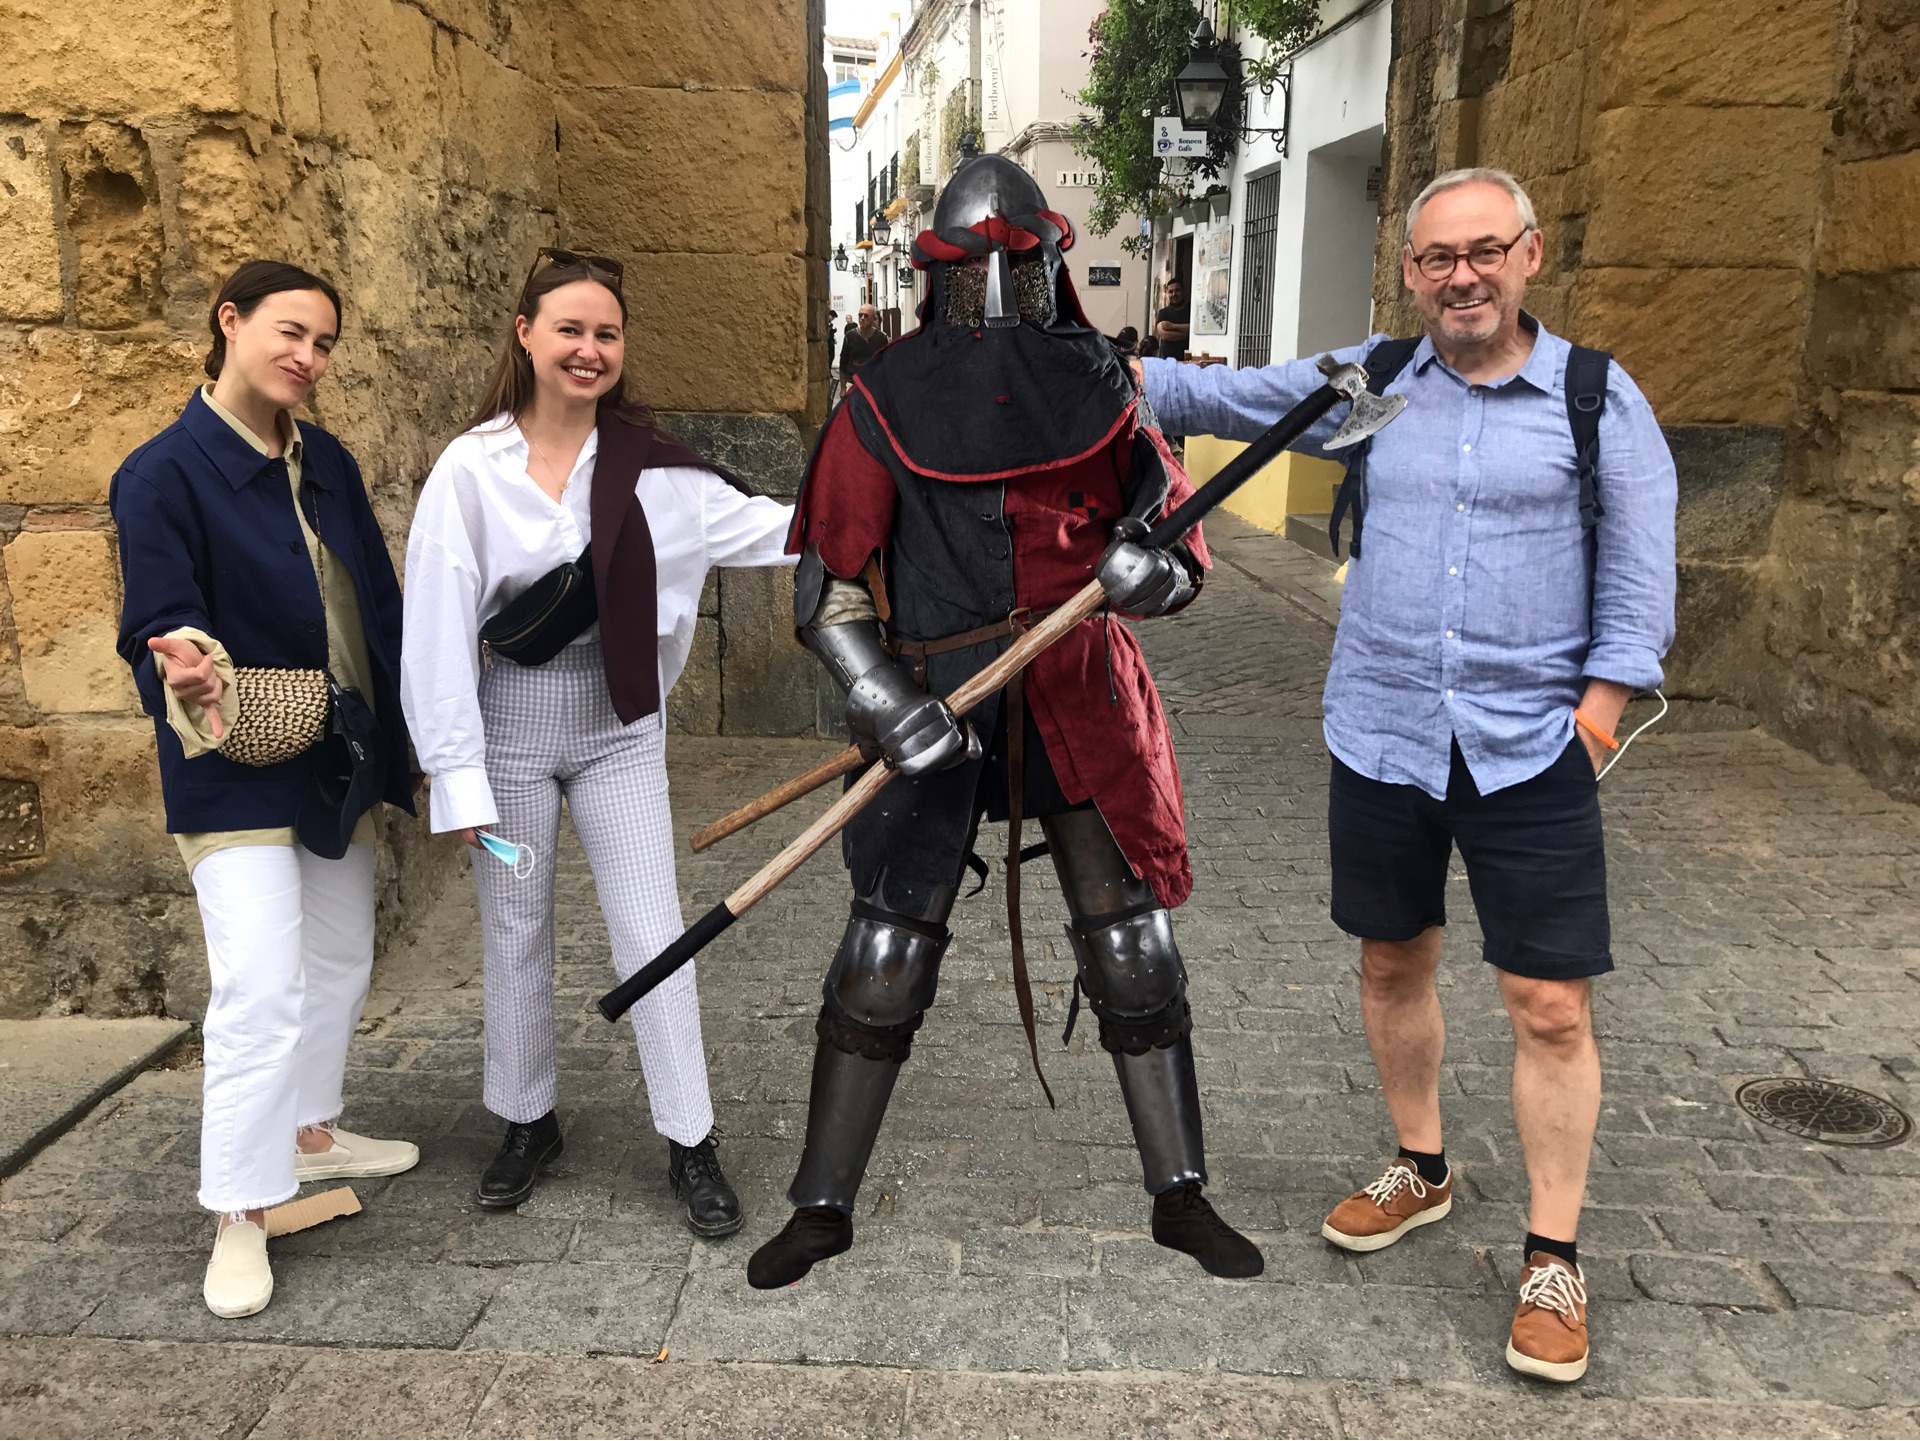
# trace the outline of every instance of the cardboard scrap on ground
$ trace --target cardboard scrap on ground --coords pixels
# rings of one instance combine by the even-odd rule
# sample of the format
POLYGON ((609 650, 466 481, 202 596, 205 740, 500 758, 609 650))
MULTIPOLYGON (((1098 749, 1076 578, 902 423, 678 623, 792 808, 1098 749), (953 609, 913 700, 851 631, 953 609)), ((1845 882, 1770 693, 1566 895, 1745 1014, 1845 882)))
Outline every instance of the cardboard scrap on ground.
POLYGON ((265 1216, 268 1237, 276 1237, 308 1229, 335 1219, 359 1213, 363 1207, 352 1187, 340 1187, 293 1200, 268 1209, 265 1216))

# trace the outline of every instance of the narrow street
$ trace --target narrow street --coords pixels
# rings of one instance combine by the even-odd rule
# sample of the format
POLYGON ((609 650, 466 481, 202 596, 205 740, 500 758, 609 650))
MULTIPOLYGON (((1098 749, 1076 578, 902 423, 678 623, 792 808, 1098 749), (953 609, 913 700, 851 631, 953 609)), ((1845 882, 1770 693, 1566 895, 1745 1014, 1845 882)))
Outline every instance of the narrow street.
MULTIPOLYGON (((1580 1242, 1591 1291, 1595 1362, 1584 1383, 1560 1390, 1522 1381, 1503 1362, 1526 1188, 1506 1095, 1511 1040, 1459 881, 1442 982, 1450 1029, 1443 1098, 1461 1197, 1450 1220, 1364 1259, 1328 1247, 1318 1225, 1393 1149, 1359 1024, 1355 945, 1327 920, 1320 689, 1331 638, 1329 565, 1231 519, 1216 527, 1222 561, 1190 613, 1142 629, 1181 746, 1197 892, 1176 919, 1189 968, 1216 1202, 1267 1254, 1258 1282, 1215 1282, 1147 1239, 1148 1209, 1110 1064, 1084 1026, 1060 1049, 1072 969, 1049 867, 1031 869, 1026 914, 1053 1111, 1030 1072, 1009 982, 1001 876, 960 907, 938 1002, 919 1038, 863 1192, 855 1249, 785 1293, 750 1292, 745 1257, 780 1225, 800 1141, 819 979, 845 914, 844 876, 830 851, 715 945, 699 964, 724 1160, 748 1211, 744 1232, 716 1244, 693 1240, 671 1204, 630 1038, 589 1009, 610 981, 604 930, 578 849, 568 839, 560 906, 564 1161, 519 1213, 482 1213, 472 1186, 499 1137, 479 1097, 479 944, 471 891, 458 886, 383 966, 350 1062, 348 1127, 420 1142, 417 1171, 357 1186, 365 1212, 276 1242, 273 1306, 241 1322, 214 1319, 199 1299, 210 1222, 194 1205, 200 1072, 149 1070, 0 1189, 0 1431, 9 1434, 1366 1434, 1911 1435, 1920 1424, 1920 1140, 1878 1148, 1818 1144, 1754 1122, 1734 1095, 1752 1077, 1822 1077, 1920 1106, 1920 813, 1756 731, 1649 734, 1605 784, 1617 972, 1596 987, 1608 1088, 1580 1242)), ((681 834, 824 755, 826 744, 680 737, 670 751, 681 834)), ((819 811, 815 798, 681 866, 685 910, 696 917, 819 811)))

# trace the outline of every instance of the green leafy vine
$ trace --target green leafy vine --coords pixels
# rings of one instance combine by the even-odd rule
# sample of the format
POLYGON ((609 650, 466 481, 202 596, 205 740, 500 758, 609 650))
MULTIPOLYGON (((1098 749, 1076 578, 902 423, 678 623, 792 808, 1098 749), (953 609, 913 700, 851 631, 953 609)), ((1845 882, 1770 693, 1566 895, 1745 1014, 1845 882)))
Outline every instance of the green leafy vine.
MULTIPOLYGON (((1113 0, 1089 28, 1089 79, 1076 98, 1088 111, 1074 127, 1075 151, 1098 167, 1088 225, 1094 234, 1107 235, 1129 214, 1159 218, 1190 199, 1213 192, 1231 161, 1245 123, 1245 79, 1270 85, 1283 56, 1314 33, 1319 0, 1230 0, 1222 20, 1266 42, 1264 57, 1243 66, 1238 47, 1231 39, 1222 43, 1216 57, 1231 77, 1226 100, 1210 135, 1207 155, 1189 158, 1182 173, 1168 175, 1169 165, 1154 151, 1154 119, 1174 111, 1173 80, 1187 62, 1191 38, 1202 16, 1193 0, 1113 0)), ((1147 237, 1136 235, 1121 240, 1122 250, 1144 256, 1151 246, 1147 237)))

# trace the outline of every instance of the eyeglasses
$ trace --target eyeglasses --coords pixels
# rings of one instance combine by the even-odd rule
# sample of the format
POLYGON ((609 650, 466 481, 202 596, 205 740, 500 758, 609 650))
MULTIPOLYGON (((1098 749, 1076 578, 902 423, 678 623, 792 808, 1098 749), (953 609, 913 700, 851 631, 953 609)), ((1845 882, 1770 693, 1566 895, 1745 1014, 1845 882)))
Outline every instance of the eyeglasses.
POLYGON ((583 254, 560 248, 544 247, 538 251, 527 277, 528 284, 546 267, 583 267, 590 277, 602 280, 616 290, 620 288, 624 273, 623 263, 608 256, 583 254))
POLYGON ((1465 251, 1434 249, 1413 256, 1409 245, 1408 254, 1423 277, 1432 282, 1444 282, 1452 277, 1461 259, 1465 259, 1473 271, 1480 276, 1489 276, 1499 272, 1507 262, 1511 249, 1532 232, 1533 226, 1524 228, 1514 239, 1504 244, 1493 242, 1477 245, 1465 251))

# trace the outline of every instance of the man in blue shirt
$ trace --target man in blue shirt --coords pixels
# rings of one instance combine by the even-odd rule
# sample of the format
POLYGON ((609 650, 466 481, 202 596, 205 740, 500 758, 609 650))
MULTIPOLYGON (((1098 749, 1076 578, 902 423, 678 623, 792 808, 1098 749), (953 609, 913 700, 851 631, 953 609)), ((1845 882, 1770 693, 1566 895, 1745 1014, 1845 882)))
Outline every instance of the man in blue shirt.
MULTIPOLYGON (((1590 1010, 1590 977, 1612 970, 1597 773, 1631 692, 1658 686, 1673 633, 1675 471, 1649 404, 1618 365, 1610 366, 1599 430, 1599 523, 1586 529, 1565 386, 1570 346, 1521 309, 1527 281, 1540 267, 1543 241, 1530 200, 1507 173, 1473 169, 1439 176, 1412 204, 1401 265, 1428 332, 1386 393, 1408 395, 1408 410, 1374 440, 1366 471, 1364 545, 1351 562, 1324 700, 1324 734, 1333 757, 1329 807, 1333 921, 1362 940, 1362 1018, 1401 1150, 1382 1176, 1333 1210, 1322 1234, 1351 1251, 1375 1251, 1449 1212, 1452 1179, 1443 1153, 1438 1089, 1445 1030, 1435 986, 1450 852, 1457 844, 1516 1040, 1512 1103, 1532 1189, 1519 1301, 1506 1358, 1517 1370, 1558 1381, 1576 1380, 1587 1368, 1586 1293, 1574 1243, 1602 1086, 1590 1010)), ((1323 382, 1311 359, 1242 371, 1143 361, 1145 392, 1167 431, 1251 440, 1323 382)), ((1337 417, 1311 431, 1297 448, 1317 455, 1337 417)), ((1335 358, 1362 361, 1380 336, 1335 358)))

